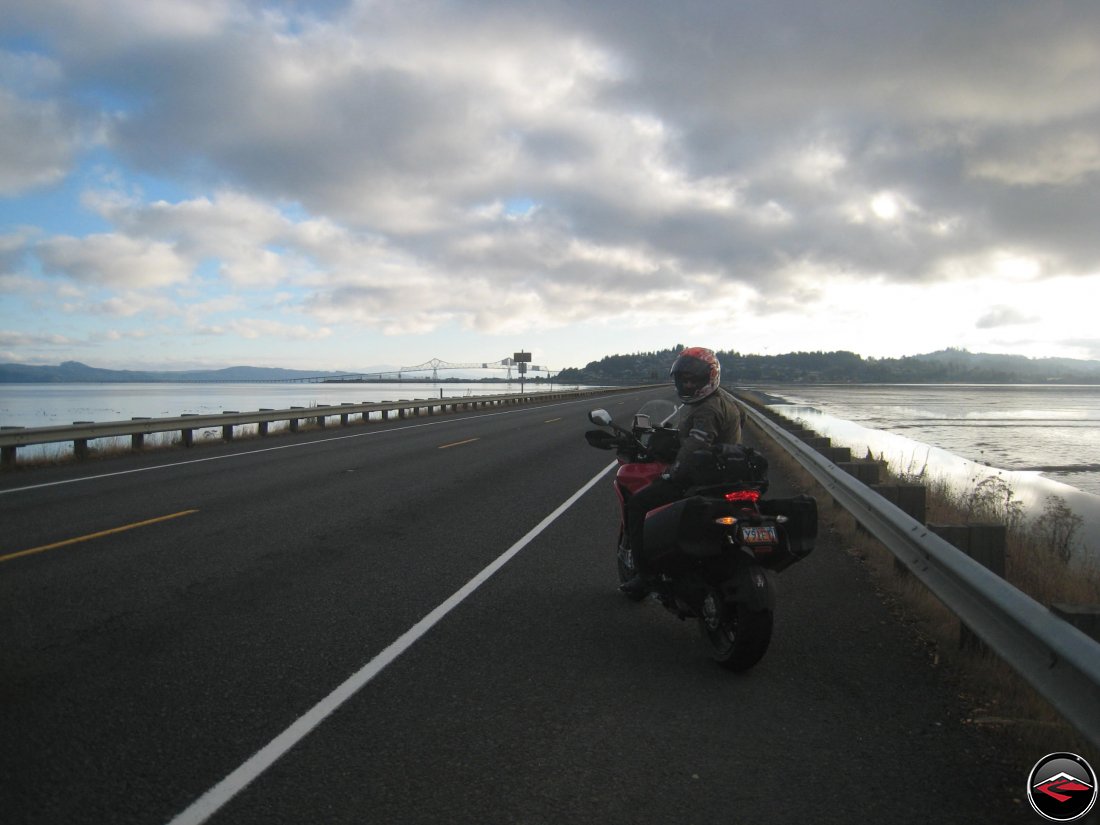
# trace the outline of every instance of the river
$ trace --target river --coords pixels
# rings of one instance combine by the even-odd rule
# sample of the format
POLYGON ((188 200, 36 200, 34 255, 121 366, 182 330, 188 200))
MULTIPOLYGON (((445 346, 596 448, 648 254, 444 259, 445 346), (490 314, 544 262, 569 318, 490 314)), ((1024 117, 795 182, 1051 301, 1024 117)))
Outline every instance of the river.
MULTIPOLYGON (((263 408, 280 409, 359 403, 521 393, 521 383, 473 382, 410 382, 384 383, 115 383, 0 384, 0 426, 38 427, 70 424, 79 421, 103 422, 126 420, 136 417, 175 417, 185 414, 217 414, 227 410, 246 412, 263 408)), ((552 387, 541 383, 527 383, 522 391, 533 392, 552 387)))
MULTIPOLYGON (((526 383, 522 390, 519 382, 448 382, 407 381, 382 383, 341 382, 337 383, 267 383, 253 382, 231 383, 166 382, 162 383, 0 383, 0 427, 43 427, 85 422, 105 423, 144 417, 156 418, 177 417, 185 414, 214 415, 227 411, 249 412, 261 409, 288 409, 294 407, 338 406, 344 403, 363 403, 529 393, 552 389, 549 382, 526 383)), ((19 453, 22 459, 57 458, 71 454, 71 442, 22 448, 19 453)), ((197 438, 216 437, 217 428, 195 433, 197 438)))
POLYGON ((1083 542, 1089 556, 1100 556, 1100 386, 992 385, 762 385, 749 388, 775 397, 777 409, 860 456, 868 454, 885 459, 894 471, 945 478, 956 489, 967 490, 989 475, 1001 476, 1012 488, 1030 516, 1041 512, 1048 496, 1058 496, 1084 521, 1083 542))

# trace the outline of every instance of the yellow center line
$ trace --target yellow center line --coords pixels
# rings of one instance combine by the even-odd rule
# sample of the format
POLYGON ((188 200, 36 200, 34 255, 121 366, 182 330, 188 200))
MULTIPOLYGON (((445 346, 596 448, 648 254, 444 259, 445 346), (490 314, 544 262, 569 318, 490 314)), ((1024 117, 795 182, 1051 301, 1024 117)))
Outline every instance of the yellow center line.
POLYGON ((563 420, 562 417, 556 417, 558 418, 554 418, 544 421, 544 423, 552 423, 557 422, 563 420))
POLYGON ((480 440, 480 439, 475 437, 464 440, 443 445, 441 445, 436 449, 445 449, 470 443, 480 440))
POLYGON ((191 509, 122 526, 53 543, 0 556, 0 563, 21 557, 114 534, 154 524, 199 512, 197 509, 191 509))

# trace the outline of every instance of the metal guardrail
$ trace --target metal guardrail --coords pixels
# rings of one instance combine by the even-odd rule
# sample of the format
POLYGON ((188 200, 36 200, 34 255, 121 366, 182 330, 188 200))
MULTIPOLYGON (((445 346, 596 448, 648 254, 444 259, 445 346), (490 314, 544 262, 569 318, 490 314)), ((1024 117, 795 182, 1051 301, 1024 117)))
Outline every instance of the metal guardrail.
POLYGON ((743 405, 751 419, 791 454, 810 475, 873 536, 887 548, 980 639, 1045 697, 1092 745, 1100 748, 1100 644, 978 563, 772 421, 747 405, 743 405))
POLYGON ((341 425, 348 425, 352 416, 361 416, 364 422, 377 412, 384 421, 394 412, 401 418, 420 415, 422 410, 428 415, 453 411, 607 394, 632 390, 637 387, 619 388, 606 387, 581 390, 565 390, 508 395, 493 395, 379 402, 348 403, 284 409, 264 409, 250 412, 226 411, 218 414, 155 418, 140 418, 111 422, 78 422, 70 425, 30 428, 0 427, 0 466, 11 467, 16 464, 18 448, 55 443, 73 442, 76 458, 86 456, 88 440, 129 437, 133 450, 142 449, 146 435, 178 431, 184 446, 192 446, 194 431, 221 428, 223 440, 233 440, 235 427, 256 424, 261 436, 268 434, 268 425, 275 422, 289 422, 289 430, 297 432, 300 421, 312 421, 323 428, 329 418, 339 417, 341 425))

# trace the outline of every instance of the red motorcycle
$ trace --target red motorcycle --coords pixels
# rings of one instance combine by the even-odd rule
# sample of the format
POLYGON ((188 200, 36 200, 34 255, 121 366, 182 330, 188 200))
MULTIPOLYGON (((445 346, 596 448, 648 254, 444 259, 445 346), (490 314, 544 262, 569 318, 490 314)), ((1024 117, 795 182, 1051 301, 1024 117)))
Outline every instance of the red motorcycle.
MULTIPOLYGON (((644 567, 656 575, 652 595, 680 619, 696 619, 711 657, 728 670, 743 671, 755 665, 764 655, 771 641, 775 600, 771 576, 807 556, 813 549, 817 528, 816 500, 808 496, 767 500, 767 461, 758 451, 738 445, 720 445, 695 452, 682 470, 689 483, 681 499, 648 512, 644 526, 644 567)), ((596 448, 617 450, 620 465, 613 485, 621 505, 617 559, 620 583, 634 577, 635 561, 626 530, 625 506, 631 496, 668 470, 680 450, 680 436, 674 422, 679 410, 669 401, 650 401, 635 415, 630 430, 616 424, 605 410, 590 411, 588 419, 606 429, 587 431, 585 440, 596 448)), ((638 601, 645 594, 629 596, 638 601)))

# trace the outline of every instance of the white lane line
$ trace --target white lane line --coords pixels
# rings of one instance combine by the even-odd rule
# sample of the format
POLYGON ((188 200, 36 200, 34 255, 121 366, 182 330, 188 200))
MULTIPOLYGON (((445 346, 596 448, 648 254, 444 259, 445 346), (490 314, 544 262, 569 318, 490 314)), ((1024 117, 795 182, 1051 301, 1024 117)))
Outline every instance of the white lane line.
POLYGON ((168 825, 199 825, 213 815, 313 730, 327 717, 353 696, 467 598, 566 511, 613 468, 617 466, 617 461, 608 465, 505 552, 445 601, 438 606, 244 763, 170 821, 168 825))

